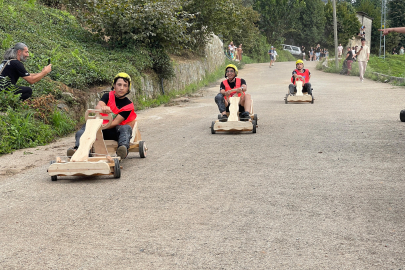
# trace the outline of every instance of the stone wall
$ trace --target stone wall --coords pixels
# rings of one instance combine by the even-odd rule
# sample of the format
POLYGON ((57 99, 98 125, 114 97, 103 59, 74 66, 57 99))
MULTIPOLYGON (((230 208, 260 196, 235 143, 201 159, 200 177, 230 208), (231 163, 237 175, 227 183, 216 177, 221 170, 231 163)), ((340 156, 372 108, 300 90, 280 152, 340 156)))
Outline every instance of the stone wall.
MULTIPOLYGON (((214 34, 210 39, 205 49, 205 56, 193 60, 185 59, 175 59, 174 63, 175 77, 170 80, 163 80, 163 86, 164 92, 166 93, 183 89, 190 84, 199 82, 207 75, 214 72, 219 67, 223 65, 225 61, 225 56, 223 50, 223 42, 214 34)), ((153 98, 159 96, 162 92, 162 81, 159 80, 156 74, 143 74, 141 80, 141 85, 131 89, 131 92, 128 96, 131 100, 135 100, 136 95, 141 94, 149 98, 153 98)), ((101 96, 101 92, 95 94, 89 99, 90 101, 88 105, 89 108, 94 108, 101 96)), ((107 92, 111 88, 106 88, 107 92)))

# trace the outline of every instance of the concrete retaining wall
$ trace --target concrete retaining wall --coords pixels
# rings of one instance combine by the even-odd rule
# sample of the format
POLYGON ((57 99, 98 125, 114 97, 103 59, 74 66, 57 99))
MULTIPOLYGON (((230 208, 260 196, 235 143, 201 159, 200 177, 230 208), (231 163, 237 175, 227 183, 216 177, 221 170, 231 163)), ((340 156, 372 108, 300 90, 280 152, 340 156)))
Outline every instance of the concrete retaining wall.
MULTIPOLYGON (((209 41, 205 49, 205 56, 198 59, 191 60, 183 59, 175 60, 174 68, 175 72, 175 77, 170 80, 163 80, 163 86, 165 93, 167 93, 184 89, 188 85, 201 81, 204 77, 213 72, 225 62, 225 56, 223 52, 223 43, 217 36, 213 35, 209 41)), ((136 95, 142 94, 148 98, 154 98, 158 96, 162 93, 162 83, 158 78, 156 74, 143 74, 141 80, 141 85, 131 89, 131 92, 128 97, 132 100, 136 100, 136 95)), ((93 94, 89 99, 88 108, 94 108, 98 102, 102 94, 101 92, 93 94)), ((106 91, 110 90, 109 86, 106 90, 106 91)))

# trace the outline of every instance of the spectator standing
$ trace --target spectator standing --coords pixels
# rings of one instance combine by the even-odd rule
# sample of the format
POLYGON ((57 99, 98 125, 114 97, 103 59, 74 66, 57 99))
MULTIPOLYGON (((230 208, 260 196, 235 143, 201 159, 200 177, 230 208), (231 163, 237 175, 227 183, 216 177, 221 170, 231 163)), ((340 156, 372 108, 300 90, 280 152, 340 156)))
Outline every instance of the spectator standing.
POLYGON ((357 59, 359 65, 360 81, 363 82, 364 80, 364 74, 366 70, 368 60, 369 60, 370 53, 370 49, 369 48, 366 44, 366 42, 365 38, 362 38, 361 41, 362 45, 360 49, 356 54, 358 56, 357 59))
POLYGON ((232 40, 228 46, 229 53, 232 60, 234 57, 234 45, 232 40))
POLYGON ((400 55, 404 55, 404 49, 403 45, 400 49, 399 53, 400 55))
POLYGON ((397 55, 397 52, 395 46, 392 51, 392 55, 397 55))
POLYGON ((310 55, 309 60, 312 61, 313 61, 314 51, 313 52, 313 47, 311 47, 309 53, 309 57, 310 55))
POLYGON ((305 47, 303 46, 301 46, 301 50, 303 59, 303 61, 307 60, 305 58, 305 47))
POLYGON ((274 64, 274 48, 272 45, 270 49, 268 52, 268 53, 270 56, 270 69, 274 64))
POLYGON ((346 49, 348 50, 346 56, 345 60, 346 60, 347 67, 348 71, 347 69, 347 75, 350 75, 351 70, 353 61, 353 54, 352 54, 350 46, 346 49))
POLYGON ((237 49, 237 60, 241 62, 242 60, 242 55, 243 51, 242 49, 242 45, 241 43, 237 49))
POLYGON ((316 46, 315 51, 316 61, 319 61, 321 51, 320 44, 317 44, 317 48, 316 46))
POLYGON ((343 46, 340 44, 339 43, 338 50, 338 58, 341 58, 342 56, 343 50, 343 46))
POLYGON ((274 60, 273 65, 274 67, 274 63, 276 60, 277 55, 278 55, 276 51, 276 48, 274 48, 274 60))

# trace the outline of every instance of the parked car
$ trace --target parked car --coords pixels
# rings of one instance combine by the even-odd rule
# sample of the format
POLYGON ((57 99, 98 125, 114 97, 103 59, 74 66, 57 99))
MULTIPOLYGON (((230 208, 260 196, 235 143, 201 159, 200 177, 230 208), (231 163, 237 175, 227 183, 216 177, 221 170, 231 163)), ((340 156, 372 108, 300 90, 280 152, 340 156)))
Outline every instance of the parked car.
POLYGON ((302 53, 300 47, 295 46, 291 45, 282 44, 283 50, 289 51, 293 56, 300 57, 302 56, 302 53))

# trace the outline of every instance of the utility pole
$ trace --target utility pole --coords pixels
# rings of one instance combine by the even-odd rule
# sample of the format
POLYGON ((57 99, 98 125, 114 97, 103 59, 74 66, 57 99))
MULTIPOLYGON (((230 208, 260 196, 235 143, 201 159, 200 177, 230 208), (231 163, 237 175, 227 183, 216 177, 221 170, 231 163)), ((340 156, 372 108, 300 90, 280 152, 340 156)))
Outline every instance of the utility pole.
POLYGON ((333 11, 334 29, 334 34, 335 52, 335 61, 336 69, 340 68, 339 67, 338 58, 338 48, 337 50, 338 45, 337 28, 336 10, 336 0, 333 0, 333 11))
MULTIPOLYGON (((382 4, 381 11, 381 29, 385 29, 386 25, 386 0, 382 0, 381 3, 382 4)), ((382 53, 385 60, 385 37, 386 36, 382 37, 382 32, 380 32, 380 44, 379 57, 382 57, 382 53), (383 46, 382 43, 382 38, 383 40, 383 46), (383 48, 383 53, 382 51, 383 48)))

